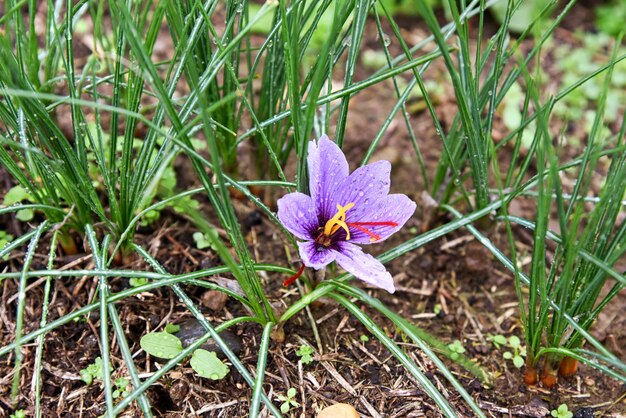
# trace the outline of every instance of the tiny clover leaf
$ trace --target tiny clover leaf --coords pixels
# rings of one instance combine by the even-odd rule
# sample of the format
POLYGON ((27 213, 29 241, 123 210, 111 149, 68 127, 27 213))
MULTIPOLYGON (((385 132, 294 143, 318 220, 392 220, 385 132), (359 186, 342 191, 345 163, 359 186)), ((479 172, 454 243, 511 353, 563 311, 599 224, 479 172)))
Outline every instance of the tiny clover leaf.
POLYGON ((312 354, 314 353, 314 349, 312 347, 303 344, 296 353, 301 359, 302 363, 304 364, 308 364, 312 363, 313 359, 312 354))
POLYGON ((282 395, 277 395, 278 400, 282 402, 280 409, 282 413, 287 413, 291 407, 298 407, 301 405, 293 399, 296 396, 297 392, 295 388, 289 388, 287 392, 286 396, 282 395))
POLYGON ((466 351, 462 344, 460 340, 455 340, 454 342, 448 345, 448 347, 451 351, 450 358, 454 360, 458 359, 460 354, 462 354, 466 351))
POLYGON ((556 410, 552 410, 551 413, 552 417, 557 418, 570 418, 574 417, 572 412, 568 410, 568 408, 566 404, 561 404, 556 410))
POLYGON ((218 359, 215 352, 209 352, 203 349, 199 349, 194 352, 190 361, 191 367, 201 376, 213 380, 222 380, 229 372, 229 367, 224 364, 220 359, 218 359))
POLYGON ((171 359, 180 353, 183 349, 182 344, 179 338, 166 332, 154 332, 144 335, 141 339, 140 344, 143 350, 156 357, 167 359, 171 359))

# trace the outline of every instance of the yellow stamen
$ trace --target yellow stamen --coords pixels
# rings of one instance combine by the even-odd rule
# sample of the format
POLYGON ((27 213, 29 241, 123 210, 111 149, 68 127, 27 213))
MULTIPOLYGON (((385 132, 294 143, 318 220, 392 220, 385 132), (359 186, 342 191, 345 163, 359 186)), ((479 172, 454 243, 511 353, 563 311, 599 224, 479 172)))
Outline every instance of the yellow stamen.
POLYGON ((345 221, 346 216, 346 212, 354 206, 354 203, 349 203, 343 207, 337 203, 337 213, 330 219, 326 223, 324 229, 324 233, 326 236, 330 236, 336 232, 339 228, 343 228, 346 232, 346 240, 350 240, 350 232, 348 227, 345 221))

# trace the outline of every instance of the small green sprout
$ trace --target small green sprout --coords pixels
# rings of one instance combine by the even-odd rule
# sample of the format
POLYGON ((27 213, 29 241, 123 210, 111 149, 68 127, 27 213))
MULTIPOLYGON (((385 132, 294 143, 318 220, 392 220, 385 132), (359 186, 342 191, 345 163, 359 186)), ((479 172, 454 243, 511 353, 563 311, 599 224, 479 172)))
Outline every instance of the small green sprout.
POLYGON ((462 354, 466 351, 462 344, 460 340, 455 340, 454 342, 448 345, 448 347, 452 352, 449 357, 453 360, 457 360, 461 354, 462 354))
POLYGON ((506 359, 511 359, 516 368, 521 368, 524 364, 524 358, 526 355, 526 348, 521 346, 520 339, 516 336, 511 336, 508 341, 509 345, 513 350, 512 353, 507 351, 502 355, 506 359))
POLYGON ((103 362, 101 357, 97 357, 92 364, 88 365, 85 369, 82 369, 79 373, 82 379, 87 385, 91 385, 94 379, 98 379, 102 380, 104 375, 103 362))
POLYGON ((302 344, 296 353, 301 359, 302 363, 305 364, 309 364, 313 362, 313 359, 314 349, 308 345, 302 344))
POLYGON ((369 341, 369 337, 367 335, 363 334, 359 337, 359 338, 362 343, 365 343, 369 341))
POLYGON ((174 334, 180 331, 180 326, 175 324, 167 324, 165 327, 165 332, 169 333, 170 334, 174 334))
POLYGON ((130 278, 129 281, 130 286, 134 288, 144 285, 148 283, 148 279, 144 278, 130 278))
POLYGON ((121 377, 114 380, 116 389, 113 391, 112 395, 114 399, 122 398, 128 395, 130 391, 130 387, 128 378, 123 377, 121 377))
POLYGON ((492 342, 497 349, 499 349, 503 346, 506 345, 507 341, 506 337, 502 335, 494 335, 490 337, 490 338, 492 342))
POLYGON ((24 410, 20 409, 18 410, 16 410, 15 413, 10 415, 10 418, 26 418, 26 413, 24 410))
POLYGON ((520 368, 525 364, 524 358, 526 355, 526 348, 522 346, 519 337, 513 335, 507 339, 507 338, 501 335, 494 335, 490 337, 490 339, 496 348, 500 349, 507 346, 513 350, 511 351, 507 351, 503 353, 503 358, 507 360, 511 360, 516 368, 520 368))
MULTIPOLYGON (((14 186, 6 192, 3 202, 4 206, 10 206, 16 204, 20 204, 24 202, 32 202, 32 197, 26 189, 21 186, 14 186)), ((18 211, 17 210, 16 218, 21 221, 26 222, 32 220, 34 216, 34 213, 32 209, 23 209, 18 211)))
MULTIPOLYGON (((0 230, 0 249, 1 249, 12 241, 14 237, 10 234, 3 230, 0 230)), ((4 258, 3 260, 8 260, 8 253, 4 258)))
POLYGON ((192 236, 196 245, 197 248, 201 250, 210 247, 210 243, 202 232, 194 232, 192 236))
POLYGON ((555 418, 570 418, 574 417, 572 412, 568 410, 568 406, 566 404, 562 404, 557 408, 559 409, 553 410, 551 412, 551 416, 555 418))
POLYGON ((440 304, 435 304, 433 308, 433 311, 435 315, 439 315, 441 313, 442 309, 442 305, 440 304))
POLYGON ((281 412, 286 414, 292 406, 294 407, 298 407, 301 405, 293 399, 296 397, 297 392, 295 388, 289 388, 287 392, 286 396, 282 395, 276 395, 279 401, 283 402, 280 407, 281 412))
POLYGON ((195 232, 192 236, 196 244, 196 248, 200 250, 210 248, 216 251, 216 247, 212 244, 218 237, 218 232, 214 229, 206 233, 199 232, 195 232))

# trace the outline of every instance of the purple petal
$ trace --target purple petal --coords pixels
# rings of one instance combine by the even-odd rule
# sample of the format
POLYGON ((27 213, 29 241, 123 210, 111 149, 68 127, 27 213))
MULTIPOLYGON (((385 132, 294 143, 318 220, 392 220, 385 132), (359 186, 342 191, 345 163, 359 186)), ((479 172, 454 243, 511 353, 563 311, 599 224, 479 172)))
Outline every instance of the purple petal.
POLYGON ((298 242, 299 251, 303 264, 307 266, 318 270, 323 268, 335 260, 336 257, 339 253, 335 251, 322 248, 318 248, 316 244, 312 241, 307 241, 305 242, 298 242))
POLYGON ((311 231, 315 231, 318 226, 318 219, 314 203, 310 196, 295 191, 284 196, 277 201, 278 208, 278 212, 277 216, 286 229, 300 239, 307 240, 311 240, 311 231))
POLYGON ((394 281, 391 275, 379 261, 370 255, 362 252, 361 248, 347 242, 339 242, 339 250, 336 254, 336 262, 343 268, 357 278, 365 282, 388 291, 390 293, 395 293, 394 281))
POLYGON ((343 153, 339 147, 324 134, 319 140, 317 144, 313 141, 310 142, 308 148, 308 165, 310 194, 318 209, 318 213, 322 219, 327 219, 333 216, 336 212, 336 208, 330 198, 336 186, 348 176, 349 169, 347 161, 343 153))
POLYGON ((391 166, 388 161, 383 160, 360 167, 353 172, 342 182, 338 186, 332 196, 332 208, 335 209, 331 215, 335 213, 337 204, 344 206, 349 203, 354 203, 354 208, 363 207, 368 207, 372 205, 381 198, 389 193, 390 183, 390 174, 391 166))
POLYGON ((350 229, 350 242, 358 244, 368 244, 381 242, 400 229, 413 214, 416 208, 416 204, 405 195, 401 194, 393 194, 384 197, 371 204, 356 205, 347 212, 346 220, 350 229), (365 223, 370 222, 391 222, 397 224, 396 226, 380 225, 359 225, 381 238, 376 240, 372 240, 372 236, 360 230, 352 224, 359 222, 365 223))

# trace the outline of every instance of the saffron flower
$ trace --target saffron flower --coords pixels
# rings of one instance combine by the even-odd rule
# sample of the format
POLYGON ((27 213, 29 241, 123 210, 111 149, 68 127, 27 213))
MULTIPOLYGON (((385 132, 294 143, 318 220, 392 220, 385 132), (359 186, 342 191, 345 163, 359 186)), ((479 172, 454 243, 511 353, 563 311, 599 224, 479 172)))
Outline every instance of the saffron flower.
POLYGON ((310 141, 308 148, 308 165, 310 184, 310 196, 299 192, 290 193, 278 200, 278 217, 287 230, 300 240, 298 246, 303 266, 296 278, 301 274, 305 266, 320 270, 334 261, 357 278, 391 293, 395 291, 393 279, 390 274, 378 260, 363 251, 359 246, 383 241, 400 229, 415 211, 417 205, 404 194, 389 194, 391 164, 387 161, 380 161, 360 167, 350 174, 347 161, 341 149, 324 134, 317 143, 310 141))

